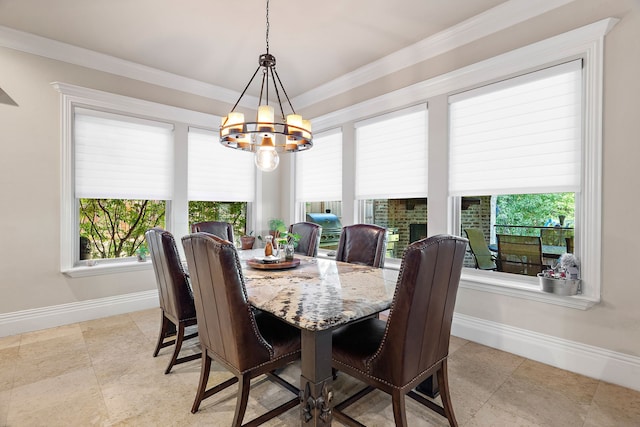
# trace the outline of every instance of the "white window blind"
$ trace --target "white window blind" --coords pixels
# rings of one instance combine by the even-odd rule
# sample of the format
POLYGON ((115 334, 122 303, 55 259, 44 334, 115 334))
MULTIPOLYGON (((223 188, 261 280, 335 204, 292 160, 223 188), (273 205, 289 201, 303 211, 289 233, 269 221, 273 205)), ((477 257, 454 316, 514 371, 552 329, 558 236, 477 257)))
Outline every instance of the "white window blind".
POLYGON ((427 196, 427 163, 427 112, 425 103, 421 105, 356 123, 356 199, 413 198, 427 196))
POLYGON ((148 200, 171 200, 173 191, 173 126, 163 123, 85 109, 76 108, 74 118, 75 198, 139 199, 148 200))
POLYGON ((296 202, 342 201, 342 134, 340 130, 336 130, 315 135, 313 145, 310 150, 300 152, 296 154, 296 202))
POLYGON ((456 95, 450 98, 450 165, 449 194, 455 196, 470 195, 569 192, 579 191, 581 174, 582 104, 581 59, 456 95))
POLYGON ((222 146, 219 142, 218 133, 190 127, 188 135, 188 199, 194 201, 253 202, 255 192, 255 177, 254 156, 249 153, 235 150, 222 146))

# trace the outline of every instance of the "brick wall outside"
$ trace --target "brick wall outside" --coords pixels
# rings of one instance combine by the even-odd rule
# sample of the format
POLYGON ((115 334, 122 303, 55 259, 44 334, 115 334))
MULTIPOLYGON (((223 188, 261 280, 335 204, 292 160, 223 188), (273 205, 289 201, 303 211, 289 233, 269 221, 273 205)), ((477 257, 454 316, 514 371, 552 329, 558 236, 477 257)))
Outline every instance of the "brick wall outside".
MULTIPOLYGON (((410 224, 426 224, 428 212, 426 199, 392 199, 390 200, 374 200, 373 207, 374 223, 384 227, 397 229, 399 240, 395 244, 393 255, 396 258, 401 258, 404 250, 410 243, 410 224)), ((461 210, 461 226, 460 235, 465 236, 463 230, 467 228, 481 228, 488 245, 491 232, 491 196, 486 196, 478 197, 480 204, 472 204, 465 210, 461 210)), ((468 252, 465 257, 464 267, 474 268, 475 264, 472 253, 468 252)))
POLYGON ((410 243, 410 224, 427 224, 427 206, 426 199, 393 199, 391 200, 377 200, 374 204, 374 215, 376 224, 389 228, 396 228, 399 236, 398 242, 395 242, 393 256, 396 258, 401 258, 404 250, 410 243))

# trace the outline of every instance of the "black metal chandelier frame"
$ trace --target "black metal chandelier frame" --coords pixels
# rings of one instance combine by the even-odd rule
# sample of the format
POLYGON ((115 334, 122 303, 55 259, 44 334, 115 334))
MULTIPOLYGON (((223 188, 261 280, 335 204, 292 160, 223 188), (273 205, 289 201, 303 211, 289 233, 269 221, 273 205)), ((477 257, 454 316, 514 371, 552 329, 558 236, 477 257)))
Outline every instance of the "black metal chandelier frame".
POLYGON ((265 146, 272 147, 278 152, 294 152, 306 150, 313 146, 313 137, 309 121, 303 121, 301 116, 297 115, 276 69, 276 58, 269 53, 269 0, 267 0, 266 17, 266 53, 259 55, 259 64, 243 91, 228 115, 223 117, 220 129, 220 143, 230 148, 254 152, 265 146), (258 74, 262 69, 262 80, 255 121, 244 121, 244 114, 235 112, 237 107, 258 74), (260 108, 269 105, 270 79, 276 95, 281 120, 266 121, 260 119, 260 108), (287 101, 292 114, 285 117, 281 93, 287 101))

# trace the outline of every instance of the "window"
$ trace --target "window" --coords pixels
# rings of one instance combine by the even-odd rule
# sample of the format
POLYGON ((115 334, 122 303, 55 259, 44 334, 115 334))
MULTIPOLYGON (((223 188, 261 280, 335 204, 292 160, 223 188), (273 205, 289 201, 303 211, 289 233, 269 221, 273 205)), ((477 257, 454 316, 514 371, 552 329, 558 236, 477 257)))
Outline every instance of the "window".
POLYGON ((427 106, 423 104, 356 123, 356 181, 355 185, 359 222, 377 224, 388 229, 387 257, 401 258, 404 250, 410 243, 426 236, 427 230, 427 177, 428 173, 427 136, 427 106))
POLYGON ((224 147, 218 141, 218 133, 195 128, 190 128, 188 134, 188 180, 189 224, 204 221, 224 221, 232 224, 234 229, 234 237, 239 245, 239 238, 250 230, 246 231, 247 215, 247 205, 254 200, 255 188, 255 171, 253 156, 224 147))
POLYGON ((173 127, 167 124, 76 107, 74 124, 75 150, 75 195, 79 207, 78 218, 79 239, 80 243, 79 260, 131 257, 144 245, 144 232, 154 226, 164 226, 166 202, 172 199, 173 185, 173 127))
MULTIPOLYGON (((582 77, 582 120, 579 174, 579 188, 567 191, 556 186, 541 193, 541 185, 536 185, 529 194, 557 194, 572 193, 574 198, 574 252, 580 256, 582 296, 564 297, 540 292, 534 278, 513 274, 499 274, 482 272, 469 268, 463 270, 461 287, 580 309, 589 308, 600 300, 601 287, 602 191, 601 175, 602 167, 602 95, 604 40, 607 33, 616 25, 617 19, 607 18, 562 34, 540 41, 400 89, 314 119, 315 129, 325 129, 341 126, 346 138, 357 132, 352 123, 390 110, 427 102, 429 106, 429 181, 431 185, 429 193, 429 234, 446 233, 459 233, 462 227, 461 213, 468 209, 477 209, 477 202, 485 203, 486 215, 492 215, 491 202, 513 193, 522 195, 523 188, 490 194, 481 188, 474 188, 475 196, 461 197, 469 193, 465 190, 451 197, 448 182, 451 176, 449 169, 449 96, 472 87, 477 88, 515 76, 581 58, 583 62, 582 77)), ((343 212, 360 211, 358 221, 364 220, 361 200, 390 199, 386 195, 354 200, 350 197, 343 198, 343 212)), ((343 186, 346 195, 355 194, 362 181, 352 184, 350 178, 343 186)), ((356 159, 355 145, 344 143, 345 159, 356 159)), ((490 227, 486 231, 487 242, 491 232, 490 227)), ((398 146, 395 139, 388 144, 398 146)))
MULTIPOLYGON (((52 86, 61 93, 62 138, 61 157, 61 246, 60 269, 68 276, 77 277, 145 270, 152 268, 150 262, 137 262, 135 257, 130 256, 141 243, 145 229, 157 225, 172 232, 177 239, 189 232, 188 191, 188 141, 190 128, 206 128, 219 121, 220 117, 147 101, 57 82, 52 86), (101 242, 99 247, 87 244, 90 237, 85 237, 98 217, 108 217, 117 233, 95 238, 94 242, 101 242), (100 257, 95 263, 86 261, 89 256, 100 257)), ((241 161, 244 155, 230 158, 227 166, 235 170, 242 170, 241 161)), ((217 198, 228 204, 236 199, 217 198)), ((243 205, 244 209, 250 209, 247 198, 243 205)))
POLYGON ((340 231, 334 222, 325 223, 318 214, 333 214, 341 221, 342 211, 342 134, 339 128, 314 135, 313 149, 296 153, 295 168, 297 218, 302 221, 316 222, 324 226, 321 236, 320 249, 335 249, 339 240, 340 231), (326 224, 330 224, 335 227, 329 230, 326 224))
MULTIPOLYGON (((582 144, 582 60, 577 60, 469 91, 450 97, 450 168, 449 191, 451 196, 460 196, 469 203, 460 204, 461 231, 467 228, 480 228, 491 243, 490 248, 497 252, 497 271, 503 271, 500 259, 519 259, 521 268, 510 268, 509 272, 534 276, 545 266, 554 265, 560 254, 567 251, 566 238, 574 238, 575 214, 580 195, 582 144), (520 235, 540 238, 539 246, 525 255, 516 255, 501 251, 498 242, 503 235, 520 235)), ((464 265, 474 267, 476 262, 468 259, 464 265)))

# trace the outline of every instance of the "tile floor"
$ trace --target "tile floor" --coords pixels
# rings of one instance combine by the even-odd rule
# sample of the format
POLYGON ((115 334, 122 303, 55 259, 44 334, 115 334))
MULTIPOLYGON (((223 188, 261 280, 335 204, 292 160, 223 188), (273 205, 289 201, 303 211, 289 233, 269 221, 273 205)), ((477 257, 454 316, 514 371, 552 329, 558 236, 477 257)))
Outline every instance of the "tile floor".
MULTIPOLYGON (((0 338, 0 426, 230 426, 235 404, 235 386, 204 401, 198 414, 189 413, 199 376, 199 360, 176 366, 169 375, 162 374, 170 356, 170 348, 164 348, 156 359, 152 357, 160 317, 159 309, 148 310, 8 337, 0 338)), ((465 427, 492 426, 568 426, 603 427, 640 426, 640 393, 558 369, 461 339, 452 336, 449 375, 455 412, 460 425, 465 427)), ((367 398, 349 408, 347 412, 369 426, 387 426, 394 425, 390 397, 376 391, 367 398)), ((255 379, 253 385, 245 421, 290 398, 290 393, 266 380, 255 379)), ((408 399, 409 426, 445 426, 447 421, 408 399)), ((337 402, 361 386, 344 374, 339 376, 335 386, 337 402)), ((297 407, 269 422, 267 426, 298 426, 297 407)), ((218 382, 230 375, 213 364, 211 382, 218 382)), ((297 385, 300 366, 293 365, 283 373, 297 385)), ((197 339, 193 341, 184 352, 197 351, 197 339)))

